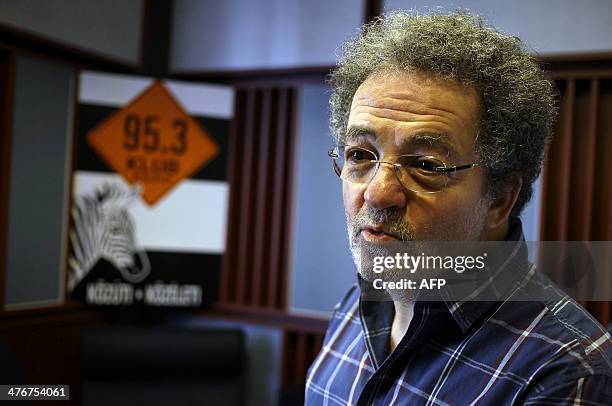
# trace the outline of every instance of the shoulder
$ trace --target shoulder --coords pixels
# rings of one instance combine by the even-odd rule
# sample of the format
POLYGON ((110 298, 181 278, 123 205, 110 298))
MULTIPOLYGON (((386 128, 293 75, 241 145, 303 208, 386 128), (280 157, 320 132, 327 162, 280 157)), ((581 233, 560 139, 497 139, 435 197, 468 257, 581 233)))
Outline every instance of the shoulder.
POLYGON ((539 329, 566 345, 560 352, 579 366, 577 377, 600 374, 612 377, 612 343, 610 333, 580 304, 568 296, 559 296, 555 301, 544 303, 546 312, 539 329))
POLYGON ((512 297, 501 305, 489 320, 508 332, 522 338, 525 351, 520 351, 520 357, 527 363, 538 367, 531 369, 529 380, 538 384, 539 388, 554 386, 566 382, 576 383, 582 379, 609 380, 612 376, 612 343, 610 333, 582 306, 558 288, 544 276, 536 273, 530 282, 523 288, 517 290, 512 297))

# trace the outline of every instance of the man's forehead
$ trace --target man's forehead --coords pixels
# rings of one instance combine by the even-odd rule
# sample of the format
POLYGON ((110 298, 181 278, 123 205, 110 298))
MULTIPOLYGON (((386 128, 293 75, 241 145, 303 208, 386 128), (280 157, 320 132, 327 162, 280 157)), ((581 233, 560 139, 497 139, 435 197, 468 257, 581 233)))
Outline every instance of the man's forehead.
POLYGON ((407 71, 384 71, 370 75, 357 91, 353 98, 346 136, 346 140, 358 138, 366 138, 376 142, 383 136, 388 140, 392 134, 395 144, 429 144, 445 148, 451 153, 472 150, 479 119, 479 99, 475 90, 451 80, 447 80, 424 73, 407 71))

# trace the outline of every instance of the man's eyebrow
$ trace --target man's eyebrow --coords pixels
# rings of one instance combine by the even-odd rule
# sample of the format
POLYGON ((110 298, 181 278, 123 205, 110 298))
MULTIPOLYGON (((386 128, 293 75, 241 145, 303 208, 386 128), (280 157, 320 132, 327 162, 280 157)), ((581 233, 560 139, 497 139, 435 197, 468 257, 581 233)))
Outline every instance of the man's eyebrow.
POLYGON ((345 137, 345 141, 349 141, 353 140, 357 138, 368 138, 374 141, 378 138, 374 131, 372 129, 365 127, 352 127, 347 130, 347 132, 345 137))
POLYGON ((402 146, 427 146, 438 149, 442 149, 453 155, 457 155, 458 151, 456 147, 449 136, 445 134, 432 132, 420 132, 405 138, 402 141, 402 146))
MULTIPOLYGON (((459 151, 452 141, 452 138, 445 134, 434 132, 420 132, 403 138, 401 142, 401 147, 406 148, 424 146, 432 148, 446 152, 450 155, 458 155, 459 151)), ((365 138, 375 142, 378 138, 374 130, 367 127, 352 127, 347 130, 345 142, 349 142, 358 138, 365 138)))

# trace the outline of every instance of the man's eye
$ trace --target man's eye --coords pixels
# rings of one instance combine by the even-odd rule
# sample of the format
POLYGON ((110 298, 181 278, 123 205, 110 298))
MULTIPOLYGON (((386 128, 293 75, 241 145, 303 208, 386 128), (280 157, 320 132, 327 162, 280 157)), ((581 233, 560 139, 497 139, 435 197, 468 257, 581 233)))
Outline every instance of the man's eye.
POLYGON ((437 173, 441 172, 437 169, 445 167, 442 162, 432 158, 425 157, 421 157, 417 162, 417 168, 424 172, 431 173, 437 173))
POLYGON ((347 160, 353 162, 362 162, 369 161, 374 159, 376 158, 372 156, 372 154, 367 151, 359 149, 354 149, 347 151, 347 160))

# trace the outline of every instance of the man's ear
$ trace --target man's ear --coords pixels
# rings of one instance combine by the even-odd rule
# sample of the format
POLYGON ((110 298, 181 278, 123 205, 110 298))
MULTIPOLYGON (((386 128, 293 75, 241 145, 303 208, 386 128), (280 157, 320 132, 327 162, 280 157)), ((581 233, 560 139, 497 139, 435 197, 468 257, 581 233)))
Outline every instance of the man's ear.
POLYGON ((485 225, 486 229, 495 234, 495 230, 499 230, 505 228, 511 212, 516 202, 522 187, 522 176, 515 173, 509 176, 501 189, 496 195, 492 197, 489 208, 485 225))

